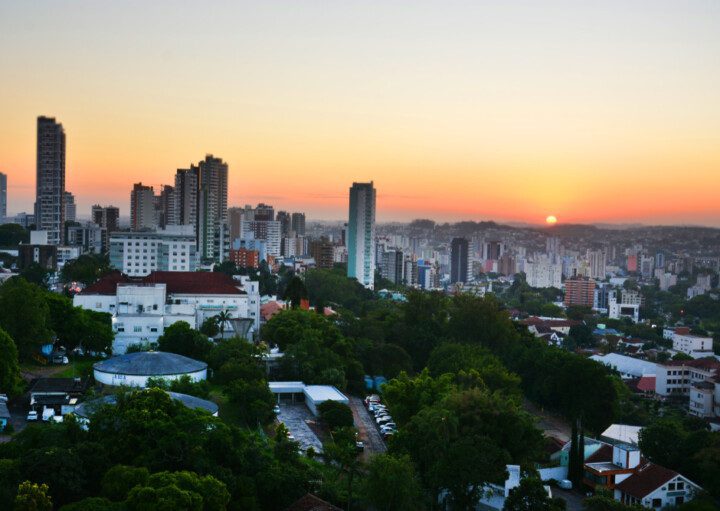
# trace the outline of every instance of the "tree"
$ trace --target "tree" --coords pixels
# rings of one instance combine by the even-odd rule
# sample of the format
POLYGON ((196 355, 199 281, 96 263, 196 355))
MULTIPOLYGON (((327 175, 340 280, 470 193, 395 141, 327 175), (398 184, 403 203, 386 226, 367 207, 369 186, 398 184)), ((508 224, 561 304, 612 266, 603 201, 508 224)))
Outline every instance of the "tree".
POLYGON ((423 508, 421 488, 412 463, 408 456, 397 456, 386 454, 379 454, 372 457, 367 468, 367 474, 363 482, 362 489, 363 500, 379 511, 415 511, 423 508))
POLYGON ((324 443, 323 450, 323 456, 327 463, 337 468, 339 477, 345 480, 346 497, 347 509, 350 509, 353 499, 353 484, 357 475, 359 474, 362 464, 358 457, 358 452, 356 446, 356 437, 357 431, 353 428, 348 427, 335 430, 332 434, 332 441, 324 443))
POLYGON ((0 286, 0 325, 14 340, 21 358, 27 360, 39 351, 40 346, 51 341, 52 335, 49 324, 49 310, 44 295, 44 291, 37 286, 28 282, 21 278, 13 277, 0 286))
POLYGON ((20 243, 29 243, 30 237, 29 231, 20 225, 8 223, 0 225, 0 248, 5 248, 16 249, 20 243))
POLYGON ((49 489, 47 484, 36 484, 26 480, 19 485, 17 495, 15 499, 15 511, 52 511, 53 507, 51 498, 47 494, 49 489))
POLYGON ((20 390, 20 385, 21 381, 17 349, 13 340, 1 327, 0 330, 0 393, 5 393, 9 395, 16 395, 20 390))
POLYGON ((291 303, 292 308, 296 308, 300 307, 301 301, 308 298, 308 292, 302 279, 295 275, 289 281, 284 294, 283 299, 291 303))
POLYGON ((521 479, 519 486, 511 489, 503 507, 503 511, 562 511, 564 508, 554 501, 548 496, 541 480, 536 476, 526 477, 521 479))
POLYGON ((136 486, 130 490, 126 503, 127 508, 131 511, 157 510, 162 511, 224 511, 231 498, 226 485, 212 476, 200 476, 194 472, 182 471, 180 472, 162 472, 150 475, 146 484, 136 486))
POLYGON ((641 511, 646 509, 639 505, 626 505, 614 499, 612 493, 608 490, 602 489, 598 489, 593 496, 585 499, 583 503, 585 511, 641 511))
POLYGON ((248 381, 242 380, 235 380, 229 384, 224 391, 232 405, 236 407, 237 413, 241 421, 248 427, 254 427, 267 424, 272 421, 275 417, 273 410, 275 403, 275 397, 268 387, 267 382, 263 380, 248 381))
POLYGON ((352 427, 354 423, 352 411, 346 404, 335 401, 329 400, 321 403, 318 407, 320 413, 320 417, 325 423, 331 431, 345 427, 352 427))
POLYGON ((223 310, 215 316, 216 321, 219 327, 220 337, 224 338, 225 329, 227 324, 232 318, 232 314, 228 311, 223 310))
POLYGON ((208 337, 212 338, 216 336, 219 332, 217 317, 213 316, 205 319, 202 324, 199 330, 200 332, 208 337))
POLYGON ((102 494, 113 501, 122 501, 126 499, 131 489, 139 485, 144 485, 147 481, 149 477, 149 471, 143 467, 135 467, 123 465, 116 465, 108 470, 105 474, 102 480, 102 494))
POLYGON ((187 322, 179 321, 169 326, 158 339, 158 346, 161 351, 172 352, 195 359, 202 360, 206 359, 212 347, 212 343, 206 336, 191 328, 187 322))
POLYGON ((43 288, 47 288, 50 276, 52 272, 48 270, 36 262, 32 262, 20 271, 20 276, 29 282, 43 288))
POLYGON ((60 273, 60 280, 65 283, 74 282, 79 282, 86 286, 92 284, 98 280, 103 276, 112 272, 108 255, 88 253, 82 255, 76 259, 67 262, 63 267, 60 273))

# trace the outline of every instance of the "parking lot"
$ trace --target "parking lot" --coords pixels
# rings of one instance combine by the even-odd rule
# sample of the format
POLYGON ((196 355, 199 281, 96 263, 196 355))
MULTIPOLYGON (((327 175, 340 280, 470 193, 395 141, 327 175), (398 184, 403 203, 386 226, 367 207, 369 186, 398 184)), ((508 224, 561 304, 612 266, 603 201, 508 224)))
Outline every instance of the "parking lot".
POLYGON ((386 451, 386 446, 381 437, 376 425, 375 420, 365 407, 362 400, 357 397, 350 397, 350 404, 353 414, 355 425, 359 432, 361 440, 365 443, 365 457, 377 453, 382 453, 386 451))
POLYGON ((282 403, 280 406, 280 412, 277 419, 284 424, 290 433, 300 445, 304 452, 311 446, 317 452, 322 452, 322 443, 308 425, 307 421, 316 421, 315 417, 303 403, 297 404, 288 404, 282 403))

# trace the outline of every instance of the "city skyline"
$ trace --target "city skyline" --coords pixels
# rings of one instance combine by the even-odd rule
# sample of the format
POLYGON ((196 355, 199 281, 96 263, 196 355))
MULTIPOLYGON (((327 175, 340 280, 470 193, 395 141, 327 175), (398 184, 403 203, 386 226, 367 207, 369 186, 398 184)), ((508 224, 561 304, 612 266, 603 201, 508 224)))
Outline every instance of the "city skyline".
POLYGON ((283 209, 306 211, 310 219, 340 220, 346 216, 345 188, 352 181, 374 181, 378 188, 378 222, 427 217, 442 221, 487 220, 541 224, 552 214, 562 223, 619 223, 720 225, 720 207, 715 199, 720 167, 720 38, 713 23, 720 11, 717 3, 611 2, 596 7, 565 2, 493 4, 469 3, 421 3, 412 9, 396 5, 367 7, 359 2, 330 8, 308 3, 294 6, 217 3, 210 9, 142 5, 143 19, 133 16, 142 4, 98 6, 92 3, 39 5, 0 2, 0 62, 5 72, 0 88, 0 171, 8 175, 9 213, 33 212, 36 117, 54 116, 67 132, 67 190, 75 194, 79 215, 86 217, 93 203, 116 204, 127 217, 129 192, 136 181, 153 186, 171 184, 166 177, 206 154, 220 155, 231 169, 228 205, 267 202, 283 209), (192 40, 180 36, 192 32, 192 40))

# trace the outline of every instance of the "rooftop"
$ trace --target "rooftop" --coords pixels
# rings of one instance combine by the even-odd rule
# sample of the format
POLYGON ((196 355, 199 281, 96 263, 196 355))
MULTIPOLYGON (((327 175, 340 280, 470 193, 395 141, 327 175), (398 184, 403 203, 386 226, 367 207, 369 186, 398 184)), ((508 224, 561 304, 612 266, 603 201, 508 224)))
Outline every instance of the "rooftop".
POLYGON ((101 372, 143 376, 155 376, 172 375, 196 372, 207 368, 207 364, 175 353, 152 351, 147 352, 138 352, 117 356, 94 364, 94 369, 101 372))
POLYGON ((169 294, 214 294, 241 295, 246 293, 237 287, 237 283, 229 276, 220 272, 177 272, 155 271, 144 277, 131 277, 116 271, 105 276, 79 293, 81 295, 115 295, 119 284, 134 284, 138 285, 159 284, 165 284, 169 294))
POLYGON ((616 488, 623 492, 635 497, 641 499, 675 477, 679 475, 677 472, 652 463, 645 463, 636 473, 619 483, 616 488))
POLYGON ((85 390, 85 383, 79 379, 71 378, 39 378, 32 383, 30 387, 30 394, 39 393, 75 393, 82 394, 85 390))

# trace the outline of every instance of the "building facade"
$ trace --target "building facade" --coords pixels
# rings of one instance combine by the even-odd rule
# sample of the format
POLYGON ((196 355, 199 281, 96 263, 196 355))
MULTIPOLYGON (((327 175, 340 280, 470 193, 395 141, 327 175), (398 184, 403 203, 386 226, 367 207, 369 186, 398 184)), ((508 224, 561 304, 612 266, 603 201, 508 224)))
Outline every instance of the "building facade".
POLYGON ((256 332, 259 327, 259 287, 250 282, 236 281, 221 272, 154 272, 144 277, 131 277, 115 271, 74 296, 73 303, 85 309, 111 314, 115 339, 113 343, 113 353, 123 354, 131 344, 154 344, 167 327, 179 321, 184 321, 194 328, 199 328, 206 319, 225 311, 233 318, 247 318, 253 320, 252 332, 256 332))
POLYGON ((132 231, 151 230, 157 228, 158 221, 155 203, 155 199, 153 187, 144 185, 141 183, 136 183, 132 188, 130 202, 131 226, 132 231))
POLYGON ((375 225, 376 203, 376 191, 372 182, 369 183, 353 183, 349 193, 349 218, 347 234, 348 261, 347 272, 348 278, 354 278, 368 289, 374 289, 375 253, 375 225))
POLYGON ((37 122, 37 150, 35 220, 37 230, 48 231, 48 242, 54 245, 63 244, 63 229, 65 218, 65 178, 66 138, 62 124, 56 122, 54 118, 38 117, 37 122))
POLYGON ((464 283, 468 281, 468 261, 469 243, 466 238, 453 238, 451 242, 450 282, 454 284, 459 282, 464 283))
POLYGON ((0 173, 0 223, 4 223, 7 216, 7 175, 1 172, 0 173))
POLYGON ((165 229, 152 232, 115 232, 110 235, 110 263, 112 267, 130 276, 145 276, 154 271, 183 272, 191 272, 196 270, 198 266, 198 261, 195 236, 190 227, 180 226, 169 226, 165 229))

